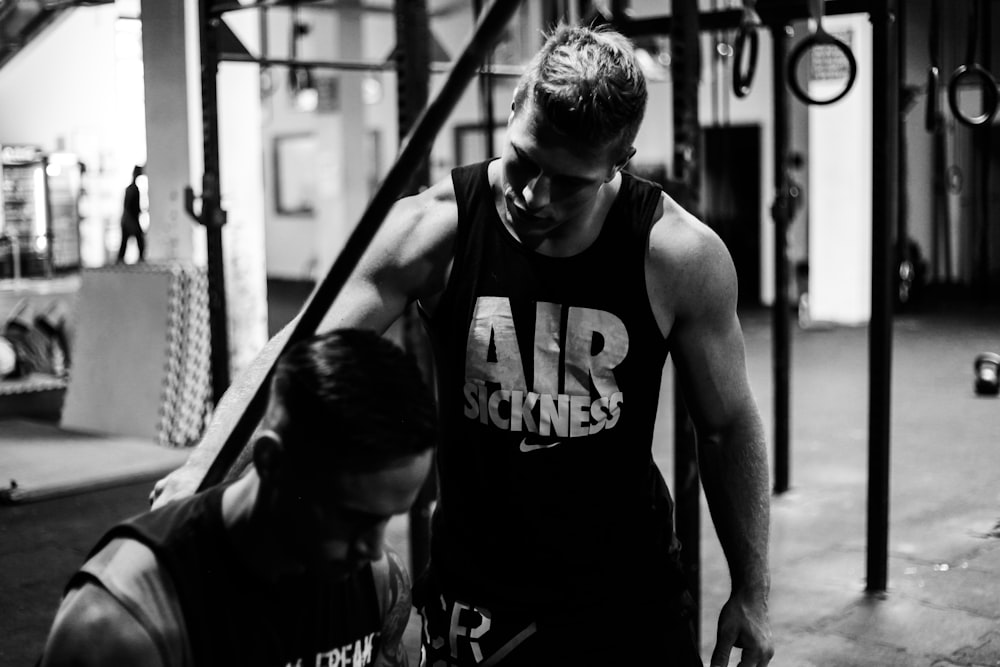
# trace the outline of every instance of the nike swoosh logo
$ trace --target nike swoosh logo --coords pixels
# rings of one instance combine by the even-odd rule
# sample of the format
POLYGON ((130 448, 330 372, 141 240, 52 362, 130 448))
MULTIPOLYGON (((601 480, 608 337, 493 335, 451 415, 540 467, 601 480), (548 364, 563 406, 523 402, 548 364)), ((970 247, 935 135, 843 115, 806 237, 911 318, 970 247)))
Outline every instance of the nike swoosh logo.
POLYGON ((521 442, 519 448, 520 452, 528 452, 551 448, 561 443, 561 441, 557 441, 549 443, 539 443, 535 444, 529 443, 526 436, 521 442))

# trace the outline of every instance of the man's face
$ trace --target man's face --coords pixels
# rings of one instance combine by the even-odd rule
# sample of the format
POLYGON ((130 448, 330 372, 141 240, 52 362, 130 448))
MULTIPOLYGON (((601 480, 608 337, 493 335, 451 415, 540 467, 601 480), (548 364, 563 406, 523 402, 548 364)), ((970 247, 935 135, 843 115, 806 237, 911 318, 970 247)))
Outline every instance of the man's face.
MULTIPOLYGON (((309 574, 326 579, 342 579, 366 564, 380 558, 386 526, 392 516, 407 512, 415 500, 431 467, 432 453, 428 452, 400 459, 377 471, 355 472, 348 471, 326 474, 315 471, 289 470, 279 491, 279 519, 283 535, 288 541, 288 555, 309 574)), ((296 463, 288 463, 291 469, 296 463)))
POLYGON ((508 124, 506 140, 501 158, 504 196, 513 227, 519 236, 540 236, 571 220, 586 214, 593 205, 600 187, 614 175, 615 159, 612 149, 584 146, 559 134, 547 125, 530 100, 524 100, 520 109, 512 112, 508 124))

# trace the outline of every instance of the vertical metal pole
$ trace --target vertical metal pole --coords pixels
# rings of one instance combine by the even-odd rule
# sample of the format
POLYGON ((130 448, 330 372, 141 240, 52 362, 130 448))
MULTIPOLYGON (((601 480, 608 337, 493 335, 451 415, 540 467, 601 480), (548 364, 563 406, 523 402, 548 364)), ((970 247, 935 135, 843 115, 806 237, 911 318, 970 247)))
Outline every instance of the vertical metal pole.
POLYGON ((775 291, 772 312, 773 397, 774 407, 774 493, 779 494, 789 490, 790 464, 790 327, 788 236, 793 204, 790 190, 788 152, 790 141, 790 96, 785 80, 785 64, 788 52, 788 25, 772 26, 773 46, 772 68, 773 72, 774 157, 775 200, 771 208, 774 225, 774 281, 775 291))
MULTIPOLYGON (((395 55, 397 76, 398 128, 401 140, 408 133, 427 103, 429 91, 430 49, 430 31, 426 0, 396 0, 395 5, 395 20, 397 47, 395 55)), ((409 528, 411 571, 415 577, 423 571, 430 559, 430 526, 432 505, 437 493, 435 476, 430 475, 409 513, 409 528)), ((433 382, 433 368, 432 355, 421 327, 419 317, 412 306, 403 314, 404 345, 417 359, 429 383, 433 382)), ((410 194, 428 185, 430 179, 428 161, 424 158, 416 170, 410 184, 410 194)))
POLYGON ((51 196, 51 190, 49 182, 48 167, 48 156, 43 156, 41 163, 43 176, 42 181, 43 189, 46 224, 44 235, 46 240, 45 256, 44 263, 44 273, 45 277, 51 279, 53 275, 54 261, 53 245, 54 241, 51 196))
MULTIPOLYGON (((671 33, 673 96, 674 174, 673 179, 680 187, 683 207, 696 212, 700 199, 700 165, 701 135, 698 120, 698 88, 701 68, 698 6, 697 0, 675 0, 672 7, 673 17, 671 33)), ((674 382, 675 420, 674 424, 675 456, 676 533, 682 544, 681 561, 691 593, 700 606, 700 510, 699 477, 696 456, 696 437, 681 395, 679 382, 674 382)), ((700 623, 695 622, 695 631, 700 643, 700 623)))
MULTIPOLYGON (((995 228, 992 216, 991 199, 993 195, 991 191, 993 148, 992 140, 993 134, 993 124, 981 127, 981 137, 977 142, 982 158, 981 185, 981 200, 984 240, 982 246, 985 279, 984 286, 991 293, 995 294, 995 267, 991 265, 992 248, 996 246, 995 235, 991 235, 991 228, 995 228)), ((987 63, 992 71, 997 71, 992 67, 993 57, 992 53, 993 23, 992 3, 984 2, 981 9, 982 22, 979 43, 983 45, 982 62, 987 63)))
POLYGON ((867 592, 885 592, 887 587, 890 461, 890 431, 893 293, 894 288, 893 233, 897 226, 898 207, 897 182, 899 129, 898 116, 899 78, 897 0, 877 0, 871 14, 873 29, 873 135, 882 139, 874 143, 873 158, 872 263, 872 315, 869 333, 869 468, 867 546, 867 592))
POLYGON ((206 228, 209 311, 211 344, 211 363, 213 399, 217 405, 230 382, 227 306, 226 305, 222 232, 226 219, 221 203, 217 92, 218 56, 216 28, 220 20, 210 15, 212 0, 199 0, 199 21, 201 64, 202 119, 204 166, 199 220, 206 228))
MULTIPOLYGON (((974 199, 972 220, 975 238, 975 255, 973 261, 972 281, 975 291, 985 298, 990 292, 990 258, 991 257, 989 203, 991 195, 990 188, 990 173, 992 124, 985 125, 969 128, 973 136, 972 146, 973 156, 972 170, 974 181, 972 188, 974 199)), ((991 58, 991 3, 980 0, 972 0, 980 3, 977 45, 980 51, 977 62, 986 63, 990 68, 991 58)))
MULTIPOLYGON (((899 129, 897 169, 897 228, 895 239, 893 264, 897 273, 893 275, 897 285, 893 298, 902 306, 912 298, 910 285, 914 270, 908 244, 910 235, 908 230, 909 210, 907 191, 908 171, 907 107, 913 105, 911 93, 906 92, 907 103, 900 102, 898 121, 899 129)), ((901 68, 905 60, 906 49, 905 36, 906 32, 905 3, 897 7, 897 42, 898 62, 901 68)), ((901 70, 900 77, 900 92, 904 95, 905 71, 901 70)))
MULTIPOLYGON (((269 8, 266 6, 261 6, 257 12, 260 49, 260 57, 264 59, 269 58, 269 21, 268 16, 269 8)), ((266 75, 269 83, 269 87, 274 85, 273 84, 269 68, 261 66, 260 72, 262 77, 266 75)))
MULTIPOLYGON (((486 159, 495 157, 494 134, 495 119, 494 114, 494 102, 493 79, 488 67, 492 64, 492 49, 490 54, 485 60, 478 78, 482 119, 484 127, 484 150, 486 159)), ((482 0, 473 0, 474 13, 477 20, 482 10, 482 0)))
POLYGON ((940 60, 941 56, 940 36, 942 28, 942 19, 939 0, 931 0, 928 23, 930 27, 928 38, 931 73, 928 83, 928 128, 932 134, 932 145, 931 160, 933 197, 932 238, 932 279, 947 284, 951 282, 950 211, 948 200, 946 178, 946 130, 944 116, 941 110, 940 60))
MULTIPOLYGON (((396 0, 395 5, 396 33, 397 47, 395 54, 397 78, 398 110, 398 133, 401 140, 408 132, 427 103, 429 92, 430 46, 429 19, 426 0, 396 0)), ((429 184, 429 171, 428 162, 425 158, 411 181, 411 193, 429 184)))

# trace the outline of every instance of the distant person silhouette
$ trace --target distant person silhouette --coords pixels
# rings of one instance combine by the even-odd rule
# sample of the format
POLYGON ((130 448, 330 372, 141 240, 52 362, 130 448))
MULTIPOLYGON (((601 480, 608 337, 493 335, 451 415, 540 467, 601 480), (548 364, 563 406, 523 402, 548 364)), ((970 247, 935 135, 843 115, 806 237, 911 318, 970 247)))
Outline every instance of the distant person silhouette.
POLYGON ((141 210, 139 189, 137 185, 137 178, 144 173, 144 167, 135 165, 132 172, 132 180, 125 191, 121 221, 121 240, 116 263, 123 263, 130 237, 135 238, 138 249, 140 262, 144 262, 145 250, 145 241, 144 232, 140 224, 139 218, 141 210))

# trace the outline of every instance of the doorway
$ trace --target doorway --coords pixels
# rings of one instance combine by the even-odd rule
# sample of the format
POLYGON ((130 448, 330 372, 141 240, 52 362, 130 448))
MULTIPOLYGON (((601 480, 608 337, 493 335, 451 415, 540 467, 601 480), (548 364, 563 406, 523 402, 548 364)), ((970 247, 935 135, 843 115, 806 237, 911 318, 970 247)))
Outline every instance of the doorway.
POLYGON ((761 133, 759 125, 729 125, 703 128, 704 156, 703 164, 702 213, 705 223, 719 235, 731 253, 739 282, 739 307, 760 305, 761 270, 760 259, 761 194, 760 188, 761 150, 761 133))

